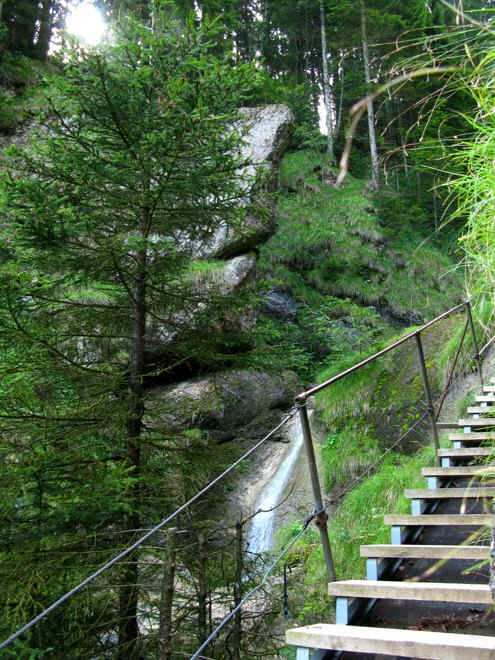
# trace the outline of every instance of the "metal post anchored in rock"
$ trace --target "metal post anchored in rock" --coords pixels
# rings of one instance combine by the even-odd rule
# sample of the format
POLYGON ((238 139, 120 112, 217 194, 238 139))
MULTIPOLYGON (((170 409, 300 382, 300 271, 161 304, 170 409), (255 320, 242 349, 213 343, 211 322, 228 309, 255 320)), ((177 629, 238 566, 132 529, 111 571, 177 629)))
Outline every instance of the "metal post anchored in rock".
POLYGON ((313 442, 306 404, 307 398, 300 395, 296 400, 296 404, 299 414, 307 456, 316 512, 315 523, 319 529, 329 582, 335 581, 335 573, 330 543, 328 533, 327 521, 328 517, 324 509, 314 450, 313 442))

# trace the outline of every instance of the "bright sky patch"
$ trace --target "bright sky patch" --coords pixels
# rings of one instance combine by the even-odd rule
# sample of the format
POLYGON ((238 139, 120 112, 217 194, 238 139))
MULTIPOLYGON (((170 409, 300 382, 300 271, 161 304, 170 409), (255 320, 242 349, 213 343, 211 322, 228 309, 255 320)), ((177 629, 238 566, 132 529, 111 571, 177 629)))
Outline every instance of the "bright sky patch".
POLYGON ((66 18, 66 30, 88 45, 95 45, 99 43, 103 37, 106 27, 105 21, 100 11, 89 2, 84 3, 73 9, 66 18))

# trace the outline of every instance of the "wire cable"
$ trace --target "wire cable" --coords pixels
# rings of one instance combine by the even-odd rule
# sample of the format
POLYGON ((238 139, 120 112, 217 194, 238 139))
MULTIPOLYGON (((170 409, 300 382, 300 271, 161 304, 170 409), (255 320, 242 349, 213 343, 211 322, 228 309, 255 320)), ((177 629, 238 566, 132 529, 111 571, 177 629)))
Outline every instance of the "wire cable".
POLYGON ((208 491, 225 476, 269 439, 298 413, 294 407, 284 419, 261 440, 192 497, 166 518, 159 523, 134 543, 109 561, 88 577, 56 601, 12 635, 0 644, 0 650, 6 647, 31 628, 88 584, 129 554, 139 547, 142 543, 176 517, 184 510, 197 500, 208 491))
POLYGON ((190 660, 194 660, 200 657, 200 653, 204 650, 226 624, 251 596, 262 587, 273 570, 290 549, 306 530, 312 520, 318 515, 324 511, 322 510, 318 511, 314 511, 305 521, 301 530, 290 542, 269 567, 264 574, 261 582, 248 592, 240 602, 222 621, 190 658, 190 660))

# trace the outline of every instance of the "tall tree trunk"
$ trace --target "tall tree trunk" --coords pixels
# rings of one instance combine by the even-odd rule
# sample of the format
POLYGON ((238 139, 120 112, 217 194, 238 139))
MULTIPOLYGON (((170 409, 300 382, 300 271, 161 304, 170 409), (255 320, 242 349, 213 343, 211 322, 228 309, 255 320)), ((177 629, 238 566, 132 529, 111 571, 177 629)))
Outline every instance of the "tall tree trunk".
MULTIPOLYGON (((375 126, 373 101, 369 101, 367 106, 368 126, 371 161, 371 176, 372 174, 371 186, 373 190, 377 190, 379 183, 379 168, 375 126)), ((365 6, 363 0, 360 1, 361 16, 361 24, 362 42, 363 58, 365 79, 368 89, 371 81, 366 25, 365 6)))
POLYGON ((47 57, 52 33, 52 16, 53 0, 43 0, 40 16, 40 23, 37 43, 36 44, 36 58, 42 61, 45 61, 47 57))
POLYGON ((327 58, 328 56, 327 49, 324 4, 323 0, 320 0, 320 12, 321 34, 322 61, 323 81, 323 93, 326 112, 327 144, 327 149, 333 160, 334 156, 333 127, 333 107, 331 95, 331 90, 328 69, 328 63, 327 58))
POLYGON ((342 54, 338 64, 337 71, 340 82, 340 88, 339 97, 338 108, 336 108, 336 120, 334 132, 334 135, 339 135, 342 118, 343 110, 344 86, 344 57, 342 54))
MULTIPOLYGON (((146 310, 146 286, 147 254, 146 249, 139 249, 135 257, 137 266, 134 287, 133 316, 133 333, 131 357, 129 391, 129 414, 126 424, 127 443, 126 448, 126 462, 131 469, 130 473, 135 479, 134 484, 128 489, 126 494, 129 504, 130 513, 124 519, 125 529, 135 530, 140 528, 140 483, 142 418, 144 413, 144 390, 143 381, 145 370, 146 310)), ((137 656, 137 641, 139 634, 137 615, 138 609, 138 551, 129 555, 121 572, 121 584, 119 596, 119 660, 128 660, 137 656)), ((149 235, 150 217, 149 209, 145 209, 142 215, 140 231, 141 237, 145 238, 149 235)))

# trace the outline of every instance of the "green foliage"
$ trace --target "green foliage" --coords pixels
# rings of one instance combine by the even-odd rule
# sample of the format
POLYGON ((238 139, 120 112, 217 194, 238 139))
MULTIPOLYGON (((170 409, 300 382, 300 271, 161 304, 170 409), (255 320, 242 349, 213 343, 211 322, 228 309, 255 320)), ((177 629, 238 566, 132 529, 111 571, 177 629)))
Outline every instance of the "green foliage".
POLYGON ((45 102, 42 93, 42 88, 40 84, 40 78, 44 72, 43 66, 21 55, 15 55, 8 53, 1 58, 0 77, 0 135, 12 135, 24 124, 38 115, 45 102))
MULTIPOLYGON (((191 243, 211 236, 221 223, 232 229, 241 221, 248 177, 240 173, 242 135, 231 128, 257 74, 249 65, 234 67, 214 56, 211 39, 219 27, 188 30, 171 21, 155 32, 129 20, 114 44, 88 51, 71 44, 61 56, 62 75, 51 73, 37 138, 22 148, 12 147, 5 158, 0 197, 6 220, 1 239, 6 258, 0 267, 0 439, 3 493, 0 580, 5 599, 1 628, 3 638, 133 540, 136 529, 149 526, 199 483, 187 463, 191 453, 204 449, 203 438, 155 428, 152 417, 144 424, 146 397, 143 382, 179 363, 196 358, 222 364, 217 326, 231 302, 205 280, 219 267, 216 262, 191 265, 191 243), (162 484, 174 482, 173 493, 162 484)), ((136 558, 96 584, 88 597, 75 598, 57 619, 48 619, 28 641, 31 651, 55 645, 63 657, 89 657, 104 651, 102 641, 118 629, 119 641, 130 659, 137 636, 138 574, 136 558)))
POLYGON ((389 335, 388 322, 404 324, 426 320, 449 307, 460 295, 460 276, 449 257, 443 253, 439 241, 425 240, 425 235, 416 221, 416 211, 405 213, 405 204, 397 194, 387 193, 377 197, 366 195, 364 183, 350 177, 344 189, 336 190, 331 184, 334 173, 327 155, 318 151, 307 149, 287 154, 281 163, 280 182, 284 193, 279 202, 280 230, 261 248, 259 266, 265 288, 281 290, 291 296, 297 306, 296 322, 261 317, 258 344, 270 346, 281 354, 286 353, 291 364, 305 378, 313 378, 312 363, 337 365, 337 371, 371 353, 378 342, 389 335), (298 358, 292 361, 292 347, 298 347, 298 358), (400 218, 393 226, 392 217, 400 218))
POLYGON ((381 453, 378 440, 371 435, 365 435, 361 429, 347 426, 343 431, 328 434, 322 445, 322 456, 324 468, 325 484, 326 491, 330 492, 334 487, 341 487, 365 473, 367 469, 373 467, 379 458, 381 453))

